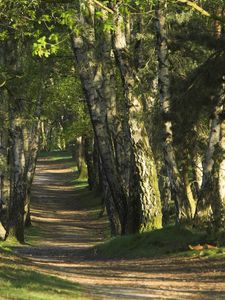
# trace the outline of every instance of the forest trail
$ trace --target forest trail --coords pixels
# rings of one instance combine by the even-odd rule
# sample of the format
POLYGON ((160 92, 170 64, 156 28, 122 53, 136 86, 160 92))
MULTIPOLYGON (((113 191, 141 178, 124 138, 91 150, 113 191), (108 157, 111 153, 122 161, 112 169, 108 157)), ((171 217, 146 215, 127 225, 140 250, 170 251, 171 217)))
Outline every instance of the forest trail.
POLYGON ((86 292, 82 299, 221 299, 225 299, 225 261, 213 261, 209 263, 206 259, 177 257, 128 260, 105 260, 100 258, 94 253, 93 246, 104 240, 104 231, 107 225, 106 218, 98 219, 96 207, 89 205, 85 208, 89 202, 90 191, 81 187, 77 189, 70 183, 75 174, 71 171, 71 163, 65 160, 53 161, 43 158, 39 160, 32 195, 32 222, 35 228, 39 228, 43 237, 39 238, 37 246, 22 246, 14 250, 25 258, 32 267, 42 272, 50 274, 75 282, 80 283, 86 292), (81 204, 81 199, 86 202, 81 204))

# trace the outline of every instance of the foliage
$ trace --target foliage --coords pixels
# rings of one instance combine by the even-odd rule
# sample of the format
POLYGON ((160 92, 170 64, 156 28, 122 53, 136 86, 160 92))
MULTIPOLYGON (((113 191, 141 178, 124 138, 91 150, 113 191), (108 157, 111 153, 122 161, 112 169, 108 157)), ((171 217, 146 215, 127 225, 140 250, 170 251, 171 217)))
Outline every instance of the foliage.
POLYGON ((57 74, 57 64, 55 67, 56 74, 52 73, 53 77, 49 79, 49 85, 46 91, 46 100, 43 109, 45 113, 42 118, 46 118, 50 121, 56 126, 61 125, 63 128, 63 132, 66 143, 73 139, 82 135, 90 130, 90 123, 86 107, 81 90, 80 83, 75 74, 74 73, 74 69, 70 70, 64 70, 63 74, 57 74))

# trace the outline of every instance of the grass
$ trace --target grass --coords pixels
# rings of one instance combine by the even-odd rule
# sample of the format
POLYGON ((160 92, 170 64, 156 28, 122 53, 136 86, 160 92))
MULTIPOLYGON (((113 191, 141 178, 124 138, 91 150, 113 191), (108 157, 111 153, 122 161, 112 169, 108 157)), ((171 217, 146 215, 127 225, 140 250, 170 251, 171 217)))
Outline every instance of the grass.
POLYGON ((88 188, 88 183, 86 178, 84 179, 76 178, 76 172, 74 169, 75 174, 75 178, 69 181, 68 183, 74 186, 75 188, 79 190, 79 189, 88 188))
MULTIPOLYGON (((29 244, 30 246, 34 246, 38 244, 43 235, 42 231, 40 228, 33 225, 25 229, 25 236, 26 244, 29 244)), ((14 247, 18 247, 22 245, 17 241, 15 237, 9 236, 4 242, 0 241, 0 251, 12 252, 14 247)))
MULTIPOLYGON (((13 253, 12 247, 13 247, 13 242, 11 245, 10 242, 8 240, 5 242, 1 242, 0 240, 0 257, 1 259, 1 255, 6 254, 10 255, 11 254, 13 253)), ((17 244, 16 242, 14 245, 16 246, 17 244)))
POLYGON ((56 300, 58 299, 62 300, 67 299, 81 299, 80 289, 79 285, 70 282, 65 280, 60 279, 56 277, 44 274, 31 269, 31 267, 24 266, 24 263, 17 258, 10 256, 0 254, 0 260, 1 258, 0 267, 1 295, 1 299, 19 299, 28 300, 39 299, 48 300, 52 299, 56 300))
MULTIPOLYGON (((4 242, 0 242, 0 280, 1 284, 0 291, 0 299, 37 300, 53 300, 86 299, 82 294, 82 288, 78 284, 49 275, 42 273, 37 270, 25 259, 13 253, 13 248, 20 245, 15 239, 10 237, 4 242)), ((26 235, 28 243, 33 245, 38 243, 38 239, 41 233, 38 229, 39 228, 31 227, 27 230, 27 235, 26 235)))
MULTIPOLYGON (((0 299, 43 300, 51 300, 81 299, 81 289, 79 285, 50 275, 44 274, 34 269, 34 267, 28 264, 28 261, 19 257, 12 251, 13 247, 19 245, 17 241, 11 238, 4 242, 0 242, 0 280, 1 284, 0 291, 0 299)), ((38 230, 36 229, 31 229, 30 234, 38 230)))
POLYGON ((38 245, 39 242, 42 238, 44 234, 44 233, 40 227, 35 227, 37 226, 33 225, 25 229, 25 235, 26 241, 29 245, 34 246, 38 245))
POLYGON ((43 151, 39 153, 39 158, 47 158, 52 161, 56 161, 63 160, 71 159, 72 157, 70 153, 66 151, 54 150, 55 151, 47 152, 43 151))
MULTIPOLYGON (((29 264, 27 260, 13 253, 13 248, 21 245, 14 238, 10 237, 4 242, 0 242, 0 280, 1 284, 0 291, 0 299, 37 300, 57 300, 80 299, 85 299, 81 295, 81 287, 77 284, 46 274, 36 271, 33 266, 29 264)), ((26 239, 29 244, 33 245, 38 244, 38 241, 41 237, 41 229, 32 226, 26 229, 26 239)))
MULTIPOLYGON (((13 248, 21 245, 14 238, 10 237, 5 241, 0 243, 0 280, 1 284, 0 291, 0 299, 37 300, 54 300, 85 299, 82 295, 82 289, 78 284, 49 275, 42 273, 34 268, 27 259, 21 257, 13 252, 13 248)), ((25 234, 27 243, 32 246, 37 245, 42 235, 41 229, 34 226, 27 228, 25 234)))
POLYGON ((101 245, 97 247, 97 252, 104 257, 109 258, 133 258, 152 257, 168 255, 198 256, 206 256, 217 257, 224 256, 225 252, 225 247, 220 247, 213 249, 205 249, 201 251, 189 250, 189 245, 193 245, 209 243, 213 242, 211 238, 207 237, 205 233, 200 232, 196 232, 192 230, 184 228, 173 226, 145 233, 113 238, 101 245))

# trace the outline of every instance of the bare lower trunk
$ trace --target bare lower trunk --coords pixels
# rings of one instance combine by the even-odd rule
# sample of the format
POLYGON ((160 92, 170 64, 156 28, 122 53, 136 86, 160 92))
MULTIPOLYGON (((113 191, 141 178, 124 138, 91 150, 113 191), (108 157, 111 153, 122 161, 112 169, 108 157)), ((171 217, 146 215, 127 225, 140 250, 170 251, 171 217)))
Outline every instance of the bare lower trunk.
POLYGON ((93 154, 94 142, 93 137, 84 137, 84 149, 85 159, 87 167, 87 171, 89 188, 91 190, 93 190, 95 185, 96 177, 95 171, 94 169, 93 154))
POLYGON ((11 126, 10 125, 11 135, 11 192, 9 204, 9 210, 8 215, 9 213, 8 221, 9 219, 8 228, 8 233, 16 237, 19 242, 24 242, 24 214, 25 194, 24 173, 25 163, 25 159, 23 145, 24 140, 23 137, 23 132, 20 118, 16 119, 12 111, 11 112, 10 120, 11 126))
POLYGON ((192 218, 195 216, 196 206, 197 202, 195 197, 194 196, 193 191, 191 185, 190 176, 189 157, 188 151, 184 150, 186 151, 183 151, 183 161, 181 165, 181 169, 182 179, 184 185, 185 193, 187 197, 190 208, 190 210, 192 218))
POLYGON ((31 220, 31 212, 30 208, 31 202, 31 195, 29 190, 26 196, 24 211, 24 226, 26 227, 30 227, 32 225, 31 220))
POLYGON ((115 236, 119 235, 121 231, 120 224, 117 212, 112 198, 108 183, 103 169, 101 167, 102 179, 103 197, 103 205, 105 206, 110 225, 111 236, 115 236))
POLYGON ((0 104, 1 106, 0 121, 1 125, 0 132, 0 238, 1 240, 5 240, 7 232, 6 233, 7 219, 7 211, 9 200, 10 191, 9 170, 8 160, 9 138, 9 131, 7 127, 6 128, 8 110, 7 97, 6 93, 3 91, 0 92, 1 100, 0 104))
POLYGON ((7 215, 6 210, 8 202, 8 198, 5 194, 5 187, 6 179, 8 175, 7 156, 7 152, 6 148, 7 144, 5 142, 5 138, 3 138, 7 135, 8 131, 0 132, 0 163, 1 161, 0 170, 0 240, 5 240, 6 236, 7 233, 5 228, 6 226, 7 215))
POLYGON ((100 163, 100 157, 97 142, 95 137, 94 136, 93 151, 93 165, 94 183, 94 189, 96 192, 100 192, 102 191, 101 180, 100 163))
POLYGON ((75 160, 77 167, 78 171, 78 175, 80 179, 84 179, 87 178, 87 166, 85 160, 85 151, 84 138, 82 137, 78 137, 77 139, 76 137, 75 148, 75 160))
POLYGON ((213 225, 214 229, 217 230, 224 229, 225 221, 225 183, 224 185, 225 173, 224 169, 225 163, 225 132, 224 109, 224 102, 225 98, 224 89, 224 83, 222 82, 222 86, 213 100, 216 102, 213 113, 213 117, 211 120, 211 124, 209 140, 208 146, 205 159, 203 166, 203 178, 201 190, 197 210, 197 217, 204 221, 204 220, 209 221, 211 218, 211 212, 214 220, 213 225))
POLYGON ((202 158, 200 154, 198 153, 196 153, 193 158, 193 164, 194 182, 194 191, 196 199, 198 199, 200 194, 200 190, 202 185, 203 169, 202 158))
POLYGON ((210 199, 211 206, 213 214, 213 227, 215 231, 220 231, 220 230, 224 231, 225 221, 225 122, 224 117, 225 109, 224 104, 225 96, 224 91, 225 85, 223 84, 218 96, 219 100, 219 104, 222 104, 217 112, 218 113, 219 121, 218 125, 219 127, 219 142, 215 145, 212 160, 213 162, 211 178, 212 184, 212 191, 210 199))
POLYGON ((45 122, 46 123, 45 121, 41 121, 41 149, 47 151, 48 145, 46 130, 46 126, 45 122))
POLYGON ((24 222, 25 226, 30 226, 31 224, 30 208, 31 196, 31 189, 33 181, 35 170, 36 168, 37 156, 39 148, 39 139, 40 125, 40 121, 39 123, 38 121, 24 131, 24 136, 27 142, 27 144, 25 148, 25 157, 26 161, 25 162, 25 170, 24 174, 25 180, 25 191, 26 195, 24 207, 24 222))
POLYGON ((215 150, 219 142, 220 138, 220 119, 221 107, 221 103, 220 103, 214 107, 213 117, 210 122, 210 132, 208 145, 204 161, 203 162, 203 172, 202 183, 199 196, 196 212, 196 217, 202 222, 206 221, 210 219, 211 209, 211 197, 213 197, 214 192, 212 187, 213 185, 213 180, 212 175, 214 163, 215 150))
POLYGON ((170 217, 170 203, 172 199, 171 196, 171 188, 170 183, 167 172, 167 169, 163 166, 160 171, 159 174, 159 188, 161 197, 162 207, 162 216, 163 226, 164 226, 168 225, 170 217))
POLYGON ((76 166, 78 171, 78 175, 80 175, 81 171, 81 163, 82 147, 82 137, 77 137, 79 138, 76 138, 74 142, 74 146, 72 150, 73 152, 73 158, 74 156, 76 166))
MULTIPOLYGON (((224 119, 221 123, 220 130, 220 138, 219 149, 219 153, 217 161, 218 165, 218 179, 219 177, 218 184, 219 195, 212 204, 213 213, 214 217, 214 223, 215 221, 214 228, 217 230, 223 230, 224 232, 225 224, 225 121, 224 119)), ((223 116, 225 112, 224 106, 223 109, 223 116)))

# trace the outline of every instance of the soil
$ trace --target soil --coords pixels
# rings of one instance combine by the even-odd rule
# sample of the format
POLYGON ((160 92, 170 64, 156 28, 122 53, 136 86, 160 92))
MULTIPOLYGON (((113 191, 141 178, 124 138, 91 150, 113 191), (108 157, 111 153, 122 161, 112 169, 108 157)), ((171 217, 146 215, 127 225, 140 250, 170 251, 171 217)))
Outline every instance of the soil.
POLYGON ((81 202, 81 195, 88 192, 80 188, 75 189, 69 182, 74 176, 67 161, 50 161, 46 159, 40 159, 38 165, 32 195, 32 225, 40 229, 43 237, 37 246, 24 246, 14 250, 27 259, 31 265, 39 270, 80 284, 85 289, 84 299, 215 299, 225 299, 225 259, 215 260, 210 260, 203 258, 165 257, 150 259, 114 259, 109 260, 103 259, 96 254, 93 246, 104 241, 105 229, 108 225, 105 217, 99 219, 95 209, 91 208, 87 209, 81 202))

